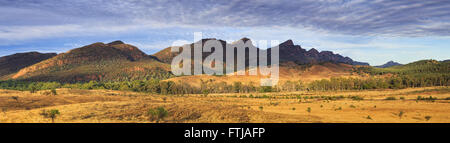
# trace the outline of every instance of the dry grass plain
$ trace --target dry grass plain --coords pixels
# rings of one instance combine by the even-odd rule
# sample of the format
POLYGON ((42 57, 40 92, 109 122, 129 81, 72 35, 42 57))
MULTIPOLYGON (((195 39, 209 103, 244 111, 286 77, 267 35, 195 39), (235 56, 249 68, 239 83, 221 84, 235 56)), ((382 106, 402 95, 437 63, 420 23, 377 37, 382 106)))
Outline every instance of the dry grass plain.
POLYGON ((55 119, 55 123, 149 123, 147 110, 163 106, 168 112, 168 116, 162 123, 450 123, 450 89, 446 87, 429 87, 427 88, 417 88, 393 90, 353 91, 331 92, 301 92, 279 93, 226 94, 194 95, 160 95, 119 91, 95 90, 57 89, 57 96, 43 95, 42 92, 35 93, 7 90, 0 90, 0 123, 50 123, 52 119, 44 118, 39 114, 43 110, 57 109, 61 114, 55 119), (432 96, 438 99, 433 101, 416 100, 418 96, 427 97, 432 96), (386 100, 387 97, 395 97, 397 100, 386 100), (327 97, 344 97, 341 99, 331 99, 327 97), (356 100, 350 97, 357 96, 356 100))

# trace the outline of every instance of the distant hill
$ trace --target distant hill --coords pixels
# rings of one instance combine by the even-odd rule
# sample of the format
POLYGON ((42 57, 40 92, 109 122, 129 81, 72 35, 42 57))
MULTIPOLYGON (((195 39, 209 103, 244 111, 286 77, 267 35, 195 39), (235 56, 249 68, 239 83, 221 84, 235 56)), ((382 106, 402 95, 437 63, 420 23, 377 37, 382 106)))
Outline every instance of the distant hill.
POLYGON ((33 52, 30 52, 26 53, 19 53, 7 56, 1 57, 0 58, 0 77, 8 75, 16 72, 23 68, 27 67, 42 61, 53 57, 57 55, 56 53, 45 53, 33 52))
POLYGON ((44 81, 78 82, 94 80, 99 81, 115 81, 150 78, 167 78, 171 76, 170 71, 170 66, 160 62, 155 58, 144 53, 136 47, 119 41, 106 44, 102 43, 96 43, 71 50, 65 53, 60 54, 54 57, 25 68, 19 71, 10 78, 21 80, 44 81))
POLYGON ((375 66, 375 67, 382 68, 388 68, 389 67, 402 65, 402 64, 392 61, 390 61, 385 64, 379 66, 375 66))
POLYGON ((448 76, 450 67, 450 63, 448 62, 441 62, 434 60, 422 60, 418 61, 403 65, 389 67, 387 68, 362 67, 358 67, 356 68, 358 73, 368 73, 374 75, 396 74, 403 75, 423 75, 427 74, 432 75, 436 75, 443 74, 448 76))

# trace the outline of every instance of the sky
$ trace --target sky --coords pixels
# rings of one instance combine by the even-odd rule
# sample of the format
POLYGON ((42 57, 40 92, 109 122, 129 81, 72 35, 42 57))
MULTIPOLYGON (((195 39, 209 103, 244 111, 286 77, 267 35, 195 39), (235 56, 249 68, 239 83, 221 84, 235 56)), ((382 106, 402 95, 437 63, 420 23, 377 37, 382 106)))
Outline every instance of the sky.
POLYGON ((301 0, 297 1, 287 0, 230 0, 224 1, 202 0, 75 0, 0 0, 0 56, 23 52, 37 51, 42 52, 63 52, 96 42, 108 42, 119 40, 136 46, 148 54, 152 54, 160 50, 171 46, 174 41, 194 41, 194 32, 203 32, 203 38, 214 38, 232 41, 247 37, 254 41, 263 40, 278 40, 282 42, 291 38, 296 45, 300 45, 305 49, 315 48, 321 51, 329 50, 351 58, 357 61, 367 62, 373 65, 380 65, 392 60, 404 64, 425 59, 445 60, 450 58, 450 0, 301 0))

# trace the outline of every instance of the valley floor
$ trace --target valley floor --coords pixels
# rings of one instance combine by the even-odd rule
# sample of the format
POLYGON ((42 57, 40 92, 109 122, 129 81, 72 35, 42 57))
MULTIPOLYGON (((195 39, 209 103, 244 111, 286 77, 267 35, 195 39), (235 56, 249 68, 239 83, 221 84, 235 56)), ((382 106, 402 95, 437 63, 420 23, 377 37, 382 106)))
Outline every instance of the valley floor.
POLYGON ((40 115, 41 111, 55 109, 59 110, 60 114, 55 120, 56 123, 149 123, 147 110, 163 106, 168 112, 168 117, 164 119, 163 123, 450 123, 450 87, 429 87, 427 88, 417 88, 393 90, 353 91, 331 92, 305 92, 271 93, 223 94, 195 95, 160 95, 120 91, 98 90, 58 89, 56 96, 42 94, 46 91, 36 93, 8 90, 0 90, 0 123, 50 123, 51 120, 40 115), (417 96, 438 98, 435 100, 417 100, 417 96), (389 96, 396 100, 386 100, 389 96))

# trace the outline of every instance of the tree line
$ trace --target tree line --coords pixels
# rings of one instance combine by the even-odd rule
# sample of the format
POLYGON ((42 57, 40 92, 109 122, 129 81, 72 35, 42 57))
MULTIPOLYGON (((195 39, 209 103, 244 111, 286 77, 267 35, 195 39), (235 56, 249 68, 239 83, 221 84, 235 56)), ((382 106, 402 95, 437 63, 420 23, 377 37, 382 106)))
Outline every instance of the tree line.
POLYGON ((11 80, 5 81, 0 81, 0 88, 3 89, 17 90, 34 92, 40 90, 48 90, 60 88, 87 89, 85 90, 100 89, 143 92, 161 94, 199 94, 222 93, 242 93, 265 92, 278 92, 301 91, 331 91, 354 90, 387 89, 398 89, 419 87, 440 86, 448 86, 450 83, 450 78, 449 74, 423 74, 419 75, 403 75, 387 77, 346 78, 335 78, 318 80, 308 83, 301 81, 287 81, 279 83, 277 86, 271 87, 254 86, 257 84, 252 83, 232 82, 234 83, 219 82, 212 80, 202 80, 200 86, 195 86, 179 81, 164 81, 156 79, 115 82, 101 82, 93 81, 82 83, 65 83, 65 84, 57 82, 38 82, 16 81, 11 80))

